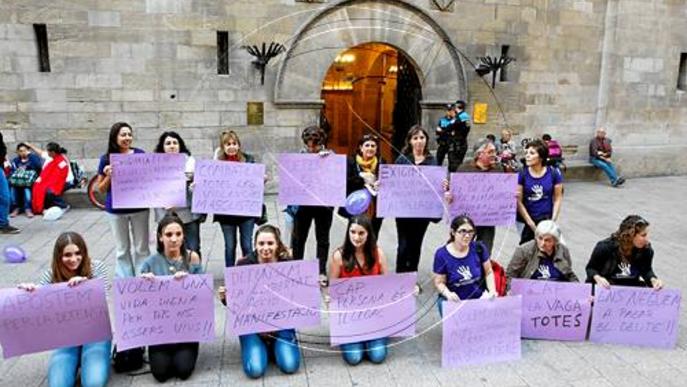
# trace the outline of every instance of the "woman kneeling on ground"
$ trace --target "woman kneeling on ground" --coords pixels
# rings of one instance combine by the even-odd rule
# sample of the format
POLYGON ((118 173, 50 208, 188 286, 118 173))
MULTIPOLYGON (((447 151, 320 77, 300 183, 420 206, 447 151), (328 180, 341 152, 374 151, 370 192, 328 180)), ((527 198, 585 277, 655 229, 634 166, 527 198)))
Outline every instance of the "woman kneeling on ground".
MULTIPOLYGON (((157 253, 147 258, 140 268, 141 276, 154 282, 156 276, 164 276, 173 275, 175 279, 182 280, 187 274, 202 274, 203 270, 198 253, 185 249, 185 238, 183 221, 174 215, 167 215, 158 223, 157 234, 157 253)), ((199 344, 194 342, 153 345, 148 347, 151 372, 157 381, 164 382, 173 377, 177 377, 182 380, 188 379, 194 370, 198 354, 199 344)))
MULTIPOLYGON (((300 352, 295 329, 285 329, 276 332, 247 334, 239 336, 243 368, 246 375, 252 378, 260 378, 265 374, 268 362, 268 351, 272 351, 277 365, 283 373, 290 374, 297 372, 300 366, 300 352)), ((290 253, 281 240, 279 228, 266 224, 257 229, 254 239, 255 250, 236 263, 237 266, 283 262, 291 259, 290 253)), ((219 296, 222 303, 226 305, 226 287, 219 287, 219 296)))

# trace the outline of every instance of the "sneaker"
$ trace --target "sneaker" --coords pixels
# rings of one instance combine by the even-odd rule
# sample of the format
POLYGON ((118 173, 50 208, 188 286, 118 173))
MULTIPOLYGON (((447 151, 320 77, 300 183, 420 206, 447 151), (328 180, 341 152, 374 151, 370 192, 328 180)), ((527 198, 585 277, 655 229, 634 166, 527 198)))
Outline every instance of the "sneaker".
POLYGON ((0 228, 0 234, 16 234, 20 233, 20 229, 17 228, 10 225, 7 225, 7 226, 0 228))
POLYGON ((616 186, 620 186, 620 185, 624 184, 625 180, 626 182, 625 178, 621 176, 621 177, 618 178, 616 182, 616 186))
POLYGON ((30 210, 26 210, 25 213, 26 217, 31 218, 35 217, 34 216, 33 212, 30 210))
POLYGON ((13 218, 19 215, 19 209, 15 209, 8 215, 13 218))

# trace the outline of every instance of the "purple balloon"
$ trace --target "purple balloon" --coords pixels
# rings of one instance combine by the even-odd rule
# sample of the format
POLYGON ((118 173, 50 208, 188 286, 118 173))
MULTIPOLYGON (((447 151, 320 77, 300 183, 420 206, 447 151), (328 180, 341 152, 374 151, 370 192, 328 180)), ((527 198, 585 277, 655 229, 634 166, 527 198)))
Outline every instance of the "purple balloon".
POLYGON ((370 204, 372 199, 371 195, 367 189, 362 189, 352 192, 346 199, 345 209, 348 213, 353 216, 362 214, 367 210, 370 204))
POLYGON ((3 252, 6 262, 11 263, 21 263, 27 260, 27 256, 25 252, 21 247, 17 246, 8 246, 4 248, 3 252))

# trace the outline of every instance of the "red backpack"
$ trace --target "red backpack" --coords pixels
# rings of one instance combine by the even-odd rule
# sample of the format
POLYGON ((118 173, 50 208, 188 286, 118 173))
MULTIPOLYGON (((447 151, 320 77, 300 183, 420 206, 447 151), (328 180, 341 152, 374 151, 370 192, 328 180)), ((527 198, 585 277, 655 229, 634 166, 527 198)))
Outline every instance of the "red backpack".
POLYGON ((549 157, 553 157, 557 158, 562 156, 562 149, 558 141, 554 140, 549 140, 548 142, 547 140, 547 144, 549 155, 549 157))
POLYGON ((507 279, 505 271, 503 267, 496 261, 492 259, 490 260, 494 276, 496 292, 499 297, 502 297, 506 295, 507 285, 507 279))

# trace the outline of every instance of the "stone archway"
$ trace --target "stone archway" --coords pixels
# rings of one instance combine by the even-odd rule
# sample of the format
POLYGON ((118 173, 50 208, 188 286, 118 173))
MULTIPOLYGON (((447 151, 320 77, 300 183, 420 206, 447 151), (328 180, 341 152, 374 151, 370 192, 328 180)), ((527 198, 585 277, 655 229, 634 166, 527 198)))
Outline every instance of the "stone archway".
POLYGON ((274 89, 274 104, 297 108, 322 106, 323 102, 320 95, 322 82, 331 64, 342 50, 365 43, 377 42, 388 44, 403 50, 414 63, 421 83, 423 100, 423 107, 433 107, 451 101, 467 98, 467 87, 465 71, 457 51, 445 32, 425 11, 405 2, 396 0, 377 1, 365 0, 343 0, 329 7, 306 22, 294 38, 279 68, 274 89))

